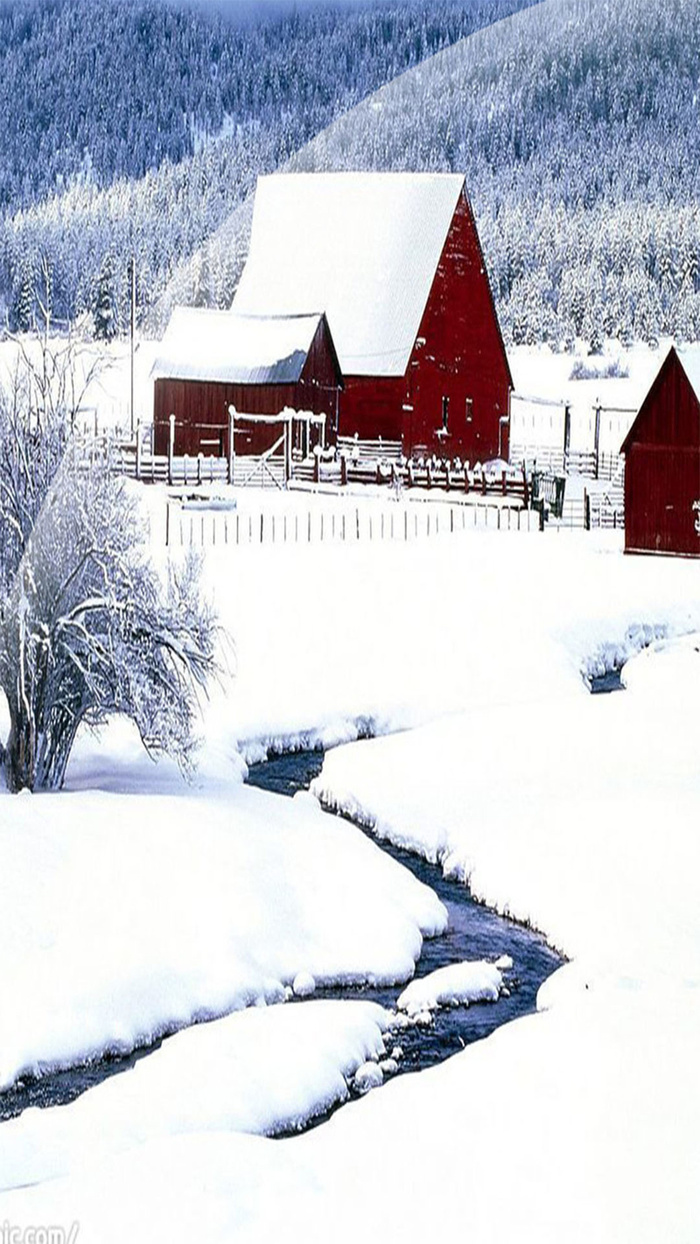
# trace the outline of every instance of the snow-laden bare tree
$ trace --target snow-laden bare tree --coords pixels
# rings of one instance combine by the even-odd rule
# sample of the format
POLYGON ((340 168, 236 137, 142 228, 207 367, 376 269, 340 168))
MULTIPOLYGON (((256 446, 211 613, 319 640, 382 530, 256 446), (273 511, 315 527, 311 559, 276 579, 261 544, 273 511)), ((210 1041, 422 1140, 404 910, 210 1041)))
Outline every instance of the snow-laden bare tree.
POLYGON ((15 383, 0 405, 0 683, 9 705, 10 731, 4 753, 5 778, 11 790, 60 788, 78 728, 82 724, 97 725, 112 713, 125 713, 136 723, 147 750, 172 754, 185 770, 192 762, 198 694, 214 669, 214 618, 200 596, 198 564, 190 557, 163 582, 148 558, 145 529, 136 499, 111 470, 107 452, 89 461, 71 431, 71 404, 52 404, 38 412, 29 410, 26 386, 15 383))

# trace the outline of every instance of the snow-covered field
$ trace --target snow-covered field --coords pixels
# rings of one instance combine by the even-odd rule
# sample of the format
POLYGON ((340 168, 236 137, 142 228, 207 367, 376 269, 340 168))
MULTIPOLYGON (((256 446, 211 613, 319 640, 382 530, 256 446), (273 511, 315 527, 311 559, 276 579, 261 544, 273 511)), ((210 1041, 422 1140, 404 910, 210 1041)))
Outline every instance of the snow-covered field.
POLYGON ((235 1012, 171 1037, 153 1056, 72 1104, 0 1125, 1 1219, 20 1224, 80 1222, 86 1240, 271 1240, 283 1231, 290 1239, 422 1238, 464 1228, 476 1239, 689 1240, 696 1238, 700 1212, 696 1185, 700 955, 697 720, 700 657, 691 638, 636 657, 626 666, 627 692, 594 700, 581 677, 634 656, 645 644, 700 630, 700 592, 693 562, 622 557, 617 537, 467 533, 411 545, 283 546, 209 550, 204 574, 235 645, 223 682, 204 709, 205 750, 194 786, 184 789, 172 769, 139 756, 129 732, 119 725, 80 744, 61 796, 0 796, 3 1084, 25 1071, 135 1044, 198 1019, 235 1012), (512 1025, 436 1069, 389 1084, 300 1139, 275 1141, 245 1133, 285 1130, 347 1095, 347 1083, 364 1062, 390 1052, 383 1014, 372 1007, 304 1001, 239 1011, 247 1003, 274 1003, 320 979, 410 978, 423 935, 441 931, 445 913, 436 899, 348 824, 326 816, 310 794, 286 802, 240 785, 242 756, 315 738, 352 739, 368 722, 388 736, 342 746, 328 755, 316 792, 470 880, 478 896, 539 926, 572 960, 542 991, 543 1013, 512 1025))
POLYGON ((0 795, 0 1081, 134 1046, 179 1029, 150 1057, 71 1104, 0 1124, 0 1222, 24 1227, 78 1222, 85 1241, 221 1240, 422 1240, 459 1232, 479 1241, 695 1241, 700 1223, 697 1044, 700 1037, 700 734, 700 581, 693 561, 623 557, 618 534, 467 532, 416 542, 218 547, 205 552, 204 579, 228 634, 221 681, 203 707, 201 764, 190 788, 167 763, 152 765, 123 724, 79 741, 62 795, 0 795), (437 898, 351 825, 321 812, 317 799, 344 808, 385 836, 438 861, 488 903, 538 926, 571 960, 541 991, 539 1014, 512 1024, 433 1070, 390 1082, 298 1139, 272 1140, 347 1097, 351 1078, 392 1051, 387 1015, 369 1004, 315 1002, 315 982, 388 978, 406 982, 405 1010, 498 994, 498 965, 470 965, 416 988, 409 983, 424 936, 441 933, 446 915, 437 898), (308 742, 335 743, 312 793, 285 801, 241 785, 245 759, 308 742), (593 698, 583 679, 625 661, 625 692, 593 698), (368 728, 382 737, 356 742, 368 728))

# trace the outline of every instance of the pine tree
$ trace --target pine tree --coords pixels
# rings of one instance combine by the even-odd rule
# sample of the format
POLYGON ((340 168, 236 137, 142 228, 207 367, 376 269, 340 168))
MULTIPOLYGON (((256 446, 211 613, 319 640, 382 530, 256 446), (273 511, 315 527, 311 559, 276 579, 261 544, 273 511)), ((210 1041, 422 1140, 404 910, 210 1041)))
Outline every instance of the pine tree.
POLYGON ((93 306, 94 337, 99 340, 112 341, 118 332, 118 322, 116 306, 116 295, 114 277, 114 266, 111 254, 109 252, 104 256, 95 288, 93 306))
POLYGON ((35 273, 34 264, 29 256, 25 255, 21 260, 14 287, 12 303, 12 318, 13 326, 18 332, 25 333, 31 331, 34 323, 35 297, 35 273))

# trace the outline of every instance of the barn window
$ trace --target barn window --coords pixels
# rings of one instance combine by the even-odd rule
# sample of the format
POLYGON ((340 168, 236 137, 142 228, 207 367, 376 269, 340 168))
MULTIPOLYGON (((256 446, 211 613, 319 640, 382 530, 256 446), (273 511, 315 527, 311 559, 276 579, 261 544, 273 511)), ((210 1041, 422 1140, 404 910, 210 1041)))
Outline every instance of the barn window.
POLYGON ((444 432, 448 432, 449 412, 449 396, 443 396, 442 401, 442 428, 444 432))
POLYGON ((466 398, 465 407, 466 423, 468 424, 472 422, 473 416, 473 399, 470 397, 466 398))

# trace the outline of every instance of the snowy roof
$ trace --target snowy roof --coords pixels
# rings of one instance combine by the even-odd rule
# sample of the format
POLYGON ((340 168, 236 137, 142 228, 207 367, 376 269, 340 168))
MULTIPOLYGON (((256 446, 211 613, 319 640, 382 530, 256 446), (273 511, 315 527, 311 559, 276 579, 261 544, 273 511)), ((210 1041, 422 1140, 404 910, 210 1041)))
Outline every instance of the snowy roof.
POLYGON ((295 383, 299 380, 321 318, 320 314, 307 315, 255 316, 199 308, 177 307, 174 311, 151 373, 153 377, 189 380, 205 380, 246 384, 274 384, 295 383))
POLYGON ((465 182, 462 175, 394 173, 342 173, 275 174, 258 178, 249 258, 234 302, 234 311, 285 314, 303 311, 325 311, 344 375, 403 375, 408 364, 447 234, 465 182))
POLYGON ((696 397, 700 402, 700 347, 694 346, 692 347, 687 347, 677 350, 678 356, 682 366, 694 391, 696 397))

